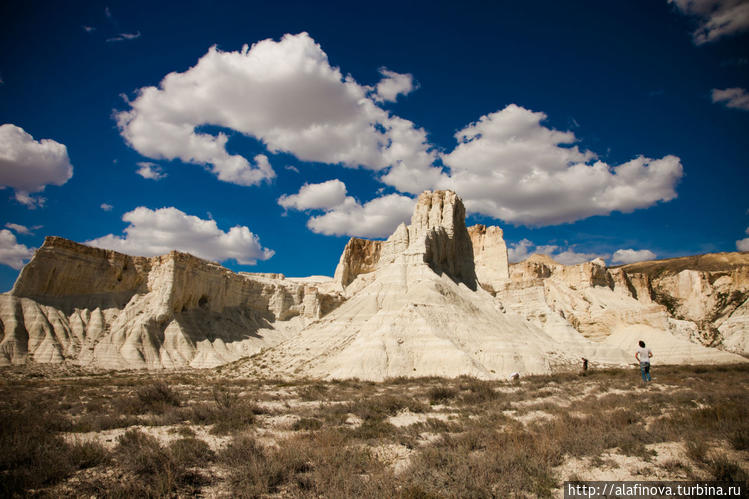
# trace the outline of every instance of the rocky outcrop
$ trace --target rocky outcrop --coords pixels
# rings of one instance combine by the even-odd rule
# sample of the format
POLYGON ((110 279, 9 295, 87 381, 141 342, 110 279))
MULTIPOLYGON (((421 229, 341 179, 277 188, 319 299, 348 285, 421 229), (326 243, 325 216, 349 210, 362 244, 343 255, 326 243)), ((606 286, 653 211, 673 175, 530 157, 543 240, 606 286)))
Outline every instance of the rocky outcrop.
POLYGON ((112 251, 91 248, 59 238, 47 238, 30 263, 24 268, 11 292, 0 296, 0 319, 3 325, 3 336, 0 342, 0 364, 67 361, 107 368, 209 367, 231 361, 279 341, 309 322, 320 318, 340 303, 341 298, 335 294, 322 292, 315 286, 291 281, 277 275, 239 275, 213 263, 179 252, 152 258, 131 257, 112 251))
POLYGON ((727 350, 745 354, 749 352, 749 299, 747 299, 726 318, 718 328, 722 338, 722 343, 727 350))
POLYGON ((375 379, 400 376, 451 376, 468 375, 484 378, 504 378, 513 372, 540 373, 577 366, 582 355, 598 365, 624 365, 630 362, 637 335, 649 338, 654 334, 660 342, 679 344, 679 349, 658 352, 662 362, 741 362, 741 357, 709 349, 672 334, 665 309, 657 304, 645 305, 632 296, 634 286, 623 272, 610 273, 602 260, 574 266, 559 265, 546 256, 536 256, 507 270, 506 249, 499 230, 479 226, 468 229, 457 221, 464 212, 461 200, 451 192, 426 192, 419 197, 410 226, 402 225, 379 247, 379 260, 369 259, 363 264, 349 260, 352 254, 375 255, 374 248, 359 240, 350 241, 338 267, 366 268, 349 281, 346 288, 347 301, 319 321, 309 325, 296 336, 224 371, 239 375, 298 376, 375 379))
POLYGON ((739 326, 743 321, 741 307, 749 297, 749 252, 721 253, 684 257, 632 264, 621 267, 633 283, 639 281, 648 291, 638 294, 638 300, 652 300, 664 306, 671 318, 678 323, 692 323, 689 336, 705 345, 718 346, 744 353, 749 352, 739 346, 746 343, 740 336, 749 336, 749 330, 739 326), (730 320, 730 324, 724 328, 723 324, 730 320), (728 342, 728 335, 734 337, 728 342))
POLYGON ((476 288, 476 277, 471 240, 465 225, 465 208, 461 201, 453 191, 426 191, 419 196, 412 217, 411 224, 408 228, 409 245, 405 252, 410 255, 421 254, 423 259, 436 273, 444 273, 458 282, 462 282, 472 289, 476 288))
POLYGON ((642 324, 665 330, 669 329, 668 316, 664 308, 656 304, 639 302, 635 297, 636 289, 626 274, 621 271, 609 271, 603 260, 598 259, 576 265, 562 265, 555 262, 547 255, 534 255, 526 260, 511 266, 510 281, 495 291, 496 298, 506 307, 534 321, 541 327, 547 329, 572 328, 591 340, 602 341, 616 330, 633 325, 642 324))
MULTIPOLYGON (((647 262, 609 269, 602 260, 567 266, 558 264, 546 255, 535 255, 510 267, 510 281, 495 290, 495 294, 505 307, 526 317, 545 329, 571 327, 594 341, 613 341, 609 337, 623 337, 621 331, 628 330, 633 334, 642 334, 642 328, 651 328, 694 343, 722 348, 740 353, 747 353, 745 336, 749 335, 740 305, 746 301, 749 265, 743 266, 743 253, 732 259, 728 253, 716 258, 678 259, 670 266, 669 261, 647 262), (705 262, 710 270, 694 270, 683 268, 684 262, 698 261, 705 262), (724 329, 719 328, 730 319, 724 329)), ((681 359, 692 358, 682 351, 681 359)))
POLYGON ((344 249, 334 275, 334 280, 344 288, 350 284, 358 275, 370 273, 375 270, 380 258, 383 241, 367 240, 353 237, 349 240, 344 249))
POLYGON ((358 275, 347 287, 348 300, 319 321, 308 326, 296 336, 241 363, 232 365, 230 372, 243 375, 298 375, 318 377, 377 379, 399 376, 450 376, 469 375, 485 378, 505 377, 513 372, 548 372, 579 360, 573 356, 583 352, 609 363, 625 363, 625 354, 618 349, 593 345, 574 330, 565 330, 551 336, 519 315, 504 312, 495 298, 477 284, 473 261, 473 250, 470 235, 463 222, 464 208, 459 198, 449 191, 425 192, 418 199, 410 225, 401 225, 381 246, 379 260, 371 272, 358 275))
POLYGON ((352 238, 344 248, 334 277, 285 278, 282 274, 234 273, 217 264, 178 252, 151 258, 134 257, 49 237, 20 275, 12 291, 0 296, 0 364, 69 362, 106 368, 212 367, 252 356, 233 365, 225 371, 243 375, 383 378, 399 376, 474 376, 499 379, 513 373, 544 373, 577 365, 582 355, 596 365, 625 365, 631 362, 633 345, 642 338, 656 351, 657 362, 744 362, 744 358, 705 345, 745 353, 749 347, 749 259, 742 253, 648 262, 609 269, 601 259, 574 265, 561 265, 543 254, 509 266, 501 228, 478 225, 466 229, 464 204, 451 190, 420 194, 409 225, 401 224, 385 242, 352 238))
POLYGON ((509 279, 509 270, 507 248, 503 236, 503 230, 496 226, 475 225, 467 229, 471 240, 476 275, 481 285, 492 290, 498 288, 509 279))
POLYGON ((415 264, 425 263, 436 273, 445 274, 457 282, 461 282, 475 290, 476 284, 476 275, 471 240, 465 225, 465 209, 461 201, 453 191, 425 191, 418 198, 410 225, 401 224, 386 241, 370 241, 351 237, 344 250, 335 273, 335 280, 345 287, 351 284, 359 275, 368 274, 398 260, 415 264))

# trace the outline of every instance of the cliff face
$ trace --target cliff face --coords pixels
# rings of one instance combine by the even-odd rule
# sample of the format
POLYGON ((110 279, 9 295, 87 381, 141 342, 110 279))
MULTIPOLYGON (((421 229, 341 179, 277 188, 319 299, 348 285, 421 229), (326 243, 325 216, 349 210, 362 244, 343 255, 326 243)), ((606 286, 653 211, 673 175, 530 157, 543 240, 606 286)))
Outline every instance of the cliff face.
MULTIPOLYGON (((297 335, 226 370, 243 375, 300 375, 318 377, 377 379, 400 376, 449 376, 470 375, 482 378, 503 378, 513 372, 547 372, 580 359, 570 357, 584 351, 607 363, 623 363, 626 355, 620 349, 593 345, 575 331, 565 331, 553 337, 519 315, 503 312, 495 297, 478 285, 473 254, 485 255, 486 267, 491 267, 490 253, 500 245, 495 230, 474 229, 475 236, 486 243, 477 249, 464 223, 465 212, 462 202, 452 191, 424 192, 417 201, 410 225, 401 224, 384 243, 370 244, 354 239, 346 246, 337 275, 354 275, 354 271, 343 272, 342 268, 364 269, 345 285, 347 301, 319 321, 309 325, 297 335), (359 263, 351 258, 356 254, 368 260, 359 263), (379 259, 374 263, 374 248, 379 248, 379 259)), ((497 251, 498 255, 506 260, 506 252, 497 251)))
POLYGON ((539 373, 578 363, 581 354, 599 365, 620 365, 631 361, 631 348, 641 338, 658 352, 658 362, 739 362, 744 359, 721 350, 749 353, 749 253, 717 254, 641 263, 608 269, 602 259, 566 267, 543 255, 534 255, 522 262, 508 266, 506 247, 500 227, 465 226, 463 202, 450 190, 421 193, 409 225, 401 224, 385 242, 351 238, 342 254, 334 277, 285 278, 282 274, 234 273, 216 264, 179 252, 151 258, 132 257, 50 236, 22 271, 11 293, 0 295, 0 365, 34 362, 51 363, 69 362, 106 368, 213 367, 264 351, 236 369, 245 374, 253 373, 379 379, 390 376, 471 375, 485 378, 502 377, 512 372, 539 373))
POLYGON ((609 269, 602 260, 567 266, 558 264, 546 255, 534 255, 523 262, 512 265, 510 269, 510 281, 496 290, 496 296, 504 305, 543 324, 551 316, 560 316, 568 324, 590 339, 602 341, 623 328, 645 326, 661 330, 703 345, 719 347, 740 353, 749 353, 745 346, 749 330, 746 326, 746 303, 749 296, 749 254, 735 253, 637 263, 609 269))
POLYGON ((344 287, 348 286, 358 275, 370 273, 375 270, 380 258, 383 242, 356 238, 351 238, 345 247, 340 259, 334 275, 334 280, 344 287))
POLYGON ((426 191, 418 197, 410 225, 401 224, 386 241, 372 241, 354 238, 349 241, 345 248, 335 273, 335 280, 345 288, 351 284, 359 275, 368 274, 397 260, 414 264, 426 263, 436 273, 444 273, 457 282, 461 282, 475 290, 476 284, 476 275, 471 240, 465 225, 465 209, 461 201, 453 191, 426 191))
POLYGON ((129 257, 116 252, 91 248, 59 238, 47 238, 30 263, 24 268, 11 292, 0 296, 0 319, 3 325, 3 336, 0 342, 0 364, 68 361, 108 368, 210 367, 253 353, 265 345, 275 343, 337 306, 341 299, 335 293, 323 293, 313 285, 293 282, 280 276, 244 275, 234 273, 216 264, 179 252, 152 258, 129 257))
POLYGON ((496 226, 475 225, 467 229, 471 240, 476 275, 482 286, 496 289, 509 279, 509 272, 507 248, 503 236, 503 230, 496 226))
POLYGON ((465 212, 461 200, 450 191, 424 192, 418 199, 410 225, 401 224, 384 243, 352 239, 346 247, 335 276, 345 290, 347 301, 319 321, 311 324, 294 337, 226 370, 239 375, 300 375, 316 377, 379 379, 398 376, 451 376, 468 375, 484 378, 503 378, 513 372, 540 373, 577 366, 582 355, 599 365, 624 365, 631 362, 634 345, 642 338, 657 350, 660 362, 741 362, 743 358, 694 343, 675 329, 664 306, 634 296, 649 286, 619 270, 608 270, 602 259, 573 266, 559 265, 546 256, 535 256, 508 269, 506 248, 500 228, 479 226, 468 228, 461 222, 465 212))
MULTIPOLYGON (((650 296, 646 298, 663 305, 673 319, 694 323, 691 334, 697 340, 709 345, 721 345, 734 351, 749 353, 746 347, 740 347, 747 342, 745 336, 749 336, 749 328, 739 325, 744 324, 749 296, 749 252, 737 253, 720 253, 670 259, 626 265, 621 268, 631 279, 646 283, 650 296)), ((644 297, 647 293, 643 291, 638 298, 644 297)))

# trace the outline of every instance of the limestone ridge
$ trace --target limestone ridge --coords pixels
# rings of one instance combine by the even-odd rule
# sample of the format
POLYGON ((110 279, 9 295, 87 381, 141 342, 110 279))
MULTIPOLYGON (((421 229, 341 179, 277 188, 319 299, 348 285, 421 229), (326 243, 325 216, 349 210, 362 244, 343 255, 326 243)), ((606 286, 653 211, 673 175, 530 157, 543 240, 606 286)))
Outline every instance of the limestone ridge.
POLYGON ((467 229, 471 240, 476 274, 482 286, 489 290, 498 288, 509 279, 509 272, 507 248, 503 236, 503 230, 496 226, 475 225, 467 229))
POLYGON ((318 319, 340 303, 341 297, 321 288, 332 287, 325 283, 300 283, 277 276, 236 274, 216 264, 176 251, 154 258, 132 257, 112 251, 93 248, 50 236, 23 270, 11 292, 0 296, 0 319, 4 328, 0 344, 0 364, 68 361, 107 368, 213 366, 253 353, 263 346, 279 341, 308 322, 318 319))
POLYGON ((229 373, 375 379, 397 376, 474 376, 499 379, 513 372, 542 373, 577 365, 582 354, 596 365, 625 365, 631 362, 631 347, 641 338, 658 352, 658 363, 742 362, 746 359, 719 349, 749 354, 749 253, 713 254, 608 268, 601 259, 574 265, 561 265, 544 255, 533 255, 525 261, 509 266, 501 228, 464 225, 465 209, 459 197, 447 190, 420 194, 409 225, 401 224, 385 242, 352 238, 344 248, 334 277, 285 278, 282 274, 234 273, 219 265, 178 251, 152 258, 134 257, 50 236, 22 271, 12 291, 0 296, 0 365, 67 362, 105 368, 211 367, 250 357, 231 366, 229 373))
POLYGON ((386 241, 372 241, 353 237, 345 247, 335 273, 335 280, 344 288, 353 282, 358 275, 370 273, 396 261, 406 264, 426 263, 432 270, 439 274, 444 273, 457 282, 461 282, 475 291, 477 281, 471 237, 465 225, 465 209, 459 197, 453 191, 425 191, 419 197, 415 206, 410 225, 401 224, 386 241))
POLYGON ((615 268, 607 268, 601 259, 570 266, 558 264, 546 255, 534 255, 524 261, 510 266, 510 280, 495 289, 495 296, 508 308, 527 317, 546 329, 570 325, 585 336, 596 341, 609 341, 625 329, 634 334, 648 327, 651 331, 664 331, 664 339, 671 335, 695 343, 741 353, 749 353, 749 330, 747 317, 749 292, 749 253, 731 253, 638 263, 615 268))
POLYGON ((472 243, 465 224, 465 209, 459 197, 453 191, 426 191, 419 196, 408 230, 409 244, 404 254, 410 257, 421 255, 423 262, 428 264, 436 273, 444 273, 457 282, 462 282, 472 289, 476 289, 476 276, 472 243))
POLYGON ((73 301, 81 308, 104 308, 124 306, 134 294, 145 289, 147 285, 147 277, 152 265, 151 259, 126 255, 113 251, 85 246, 59 237, 46 237, 42 247, 37 250, 34 257, 21 271, 11 292, 14 296, 33 299, 41 304, 62 306, 73 301))
POLYGON ((370 273, 375 270, 379 261, 383 244, 383 241, 368 240, 352 237, 345 246, 334 275, 334 280, 344 287, 348 286, 358 275, 370 273))

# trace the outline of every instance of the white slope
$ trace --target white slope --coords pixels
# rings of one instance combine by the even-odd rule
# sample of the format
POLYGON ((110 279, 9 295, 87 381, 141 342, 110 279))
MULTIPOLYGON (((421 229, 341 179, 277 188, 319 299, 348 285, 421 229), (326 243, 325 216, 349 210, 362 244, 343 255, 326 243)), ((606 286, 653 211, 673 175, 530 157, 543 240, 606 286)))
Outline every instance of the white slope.
POLYGON ((602 343, 615 347, 631 351, 630 361, 635 362, 634 353, 638 341, 643 340, 654 355, 650 362, 654 364, 708 364, 745 362, 745 359, 735 354, 703 346, 690 341, 682 336, 676 336, 669 331, 655 328, 645 324, 633 324, 631 325, 622 325, 614 330, 602 343))
POLYGON ((545 373, 579 364, 582 356, 595 362, 620 365, 628 362, 628 354, 620 349, 589 341, 571 327, 554 329, 548 333, 522 316, 504 310, 492 295, 478 286, 472 269, 467 266, 464 240, 467 236, 462 205, 452 192, 422 193, 410 227, 401 226, 382 247, 382 256, 376 270, 355 278, 346 291, 352 293, 344 304, 288 340, 235 367, 241 373, 262 373, 268 375, 296 375, 327 378, 357 378, 373 380, 402 376, 448 376, 472 375, 481 378, 503 378, 514 372, 524 374, 545 373), (442 269, 457 269, 459 278, 442 269))
POLYGON ((519 316, 502 312, 492 295, 479 288, 475 291, 443 274, 439 275, 428 266, 395 262, 377 271, 373 281, 337 309, 299 334, 254 358, 245 371, 264 364, 267 373, 329 378, 356 378, 374 380, 402 376, 448 376, 470 375, 480 378, 504 378, 513 373, 546 373, 580 363, 581 356, 602 362, 619 364, 627 362, 627 355, 622 350, 590 342, 576 332, 562 331, 554 338, 519 316))

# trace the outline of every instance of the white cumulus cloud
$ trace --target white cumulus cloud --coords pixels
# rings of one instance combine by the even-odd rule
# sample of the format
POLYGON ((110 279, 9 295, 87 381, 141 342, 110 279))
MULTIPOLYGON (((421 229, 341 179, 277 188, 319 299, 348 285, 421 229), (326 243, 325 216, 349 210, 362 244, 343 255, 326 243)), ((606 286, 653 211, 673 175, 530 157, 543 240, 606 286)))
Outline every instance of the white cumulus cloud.
POLYGON ((310 218, 307 225, 314 232, 329 235, 345 235, 369 238, 382 238, 391 235, 398 225, 410 219, 415 202, 413 198, 397 194, 389 194, 372 200, 362 205, 349 195, 343 203, 322 215, 310 218))
POLYGON ((378 83, 376 87, 376 100, 381 101, 396 102, 398 95, 407 95, 417 88, 414 83, 412 74, 403 74, 395 72, 383 67, 379 71, 383 78, 378 83))
POLYGON ((30 259, 34 254, 34 250, 18 243, 15 236, 10 230, 4 229, 0 229, 0 264, 6 265, 16 269, 22 268, 26 261, 30 259))
POLYGON ((104 211, 108 212, 112 210, 113 208, 114 207, 110 204, 106 203, 102 203, 100 206, 100 208, 104 211))
POLYGON ((139 168, 136 172, 138 175, 144 178, 154 180, 159 180, 165 178, 167 175, 160 166, 150 162, 138 162, 137 164, 139 168))
MULTIPOLYGON (((626 213, 676 198, 676 186, 683 174, 680 158, 670 155, 655 160, 640 155, 623 164, 609 165, 590 151, 579 148, 574 132, 553 130, 543 124, 546 115, 513 104, 483 117, 456 133, 458 145, 448 154, 438 154, 424 129, 381 108, 382 103, 414 90, 413 76, 381 68, 383 78, 375 87, 360 84, 329 63, 326 52, 306 33, 261 41, 231 53, 212 48, 187 72, 166 74, 158 87, 144 87, 116 118, 122 135, 131 147, 150 159, 174 159, 209 166, 220 180, 251 186, 276 176, 265 155, 257 155, 253 163, 226 150, 229 137, 226 132, 208 133, 206 125, 231 130, 260 140, 271 153, 288 152, 300 160, 371 169, 380 181, 402 193, 417 194, 427 189, 454 189, 464 200, 468 211, 519 224, 538 226, 565 223, 618 211, 626 213)), ((283 199, 289 208, 302 201, 302 192, 283 199)))
POLYGON ((657 255, 653 252, 649 250, 619 249, 614 252, 611 262, 616 263, 626 264, 655 259, 657 255))
POLYGON ((375 103, 371 87, 361 85, 329 64, 327 55, 306 32, 296 35, 285 35, 280 41, 264 40, 238 51, 222 52, 213 46, 189 71, 167 74, 158 87, 142 87, 128 109, 117 114, 118 127, 128 144, 144 156, 154 159, 180 159, 185 162, 211 166, 218 179, 242 185, 254 185, 275 176, 266 159, 252 165, 243 156, 229 154, 225 148, 229 138, 223 131, 214 135, 195 130, 203 124, 224 127, 258 139, 272 152, 288 152, 302 160, 379 170, 405 164, 411 169, 426 169, 435 161, 424 131, 415 127, 412 122, 391 115, 375 103))
POLYGON ((389 236, 399 224, 408 220, 413 210, 415 199, 398 194, 392 194, 378 197, 362 205, 353 197, 346 195, 347 191, 345 184, 337 179, 317 184, 305 184, 297 194, 281 196, 278 201, 283 208, 301 210, 320 210, 326 213, 309 218, 307 225, 312 232, 330 235, 344 235, 377 238, 389 236))
POLYGON ((717 89, 713 89, 711 93, 713 103, 722 103, 727 107, 742 110, 749 111, 749 93, 744 88, 728 88, 723 90, 717 89))
POLYGON ((287 195, 281 196, 278 200, 278 204, 287 209, 303 210, 326 209, 331 209, 342 204, 345 200, 347 191, 345 184, 336 178, 319 184, 304 184, 297 194, 287 195))
MULTIPOLYGON (((742 239, 736 241, 736 246, 739 251, 749 251, 749 237, 747 238, 742 239)), ((749 228, 748 227, 745 234, 749 235, 749 228)))
POLYGON ((721 37, 744 31, 749 28, 749 2, 745 0, 667 0, 676 6, 683 14, 699 18, 699 24, 697 28, 692 34, 694 43, 698 45, 714 41, 721 37))
POLYGON ((0 126, 0 188, 10 187, 14 190, 16 200, 30 208, 44 204, 44 198, 30 195, 42 191, 48 185, 63 185, 73 176, 73 168, 69 159, 66 146, 50 139, 36 140, 21 128, 12 124, 5 124, 0 126))
POLYGON ((542 125, 547 115, 512 104, 502 110, 485 116, 455 134, 460 144, 451 152, 443 156, 444 163, 450 167, 450 178, 440 180, 440 187, 453 188, 463 199, 469 211, 483 214, 513 223, 540 226, 570 222, 596 215, 606 215, 613 211, 630 212, 636 209, 648 207, 660 201, 668 201, 676 197, 675 187, 683 174, 680 158, 670 155, 656 160, 641 156, 614 167, 596 158, 593 152, 579 149, 574 133, 557 131, 542 125))
POLYGON ((275 252, 262 247, 257 236, 245 226, 235 226, 226 231, 222 231, 214 220, 204 220, 192 215, 188 215, 174 207, 167 207, 155 210, 144 207, 139 207, 124 214, 122 219, 130 224, 124 230, 124 235, 109 234, 87 242, 91 246, 115 250, 132 255, 145 256, 154 256, 168 253, 173 250, 183 251, 205 259, 221 262, 229 260, 233 260, 242 265, 254 265, 259 260, 268 260, 275 252))

